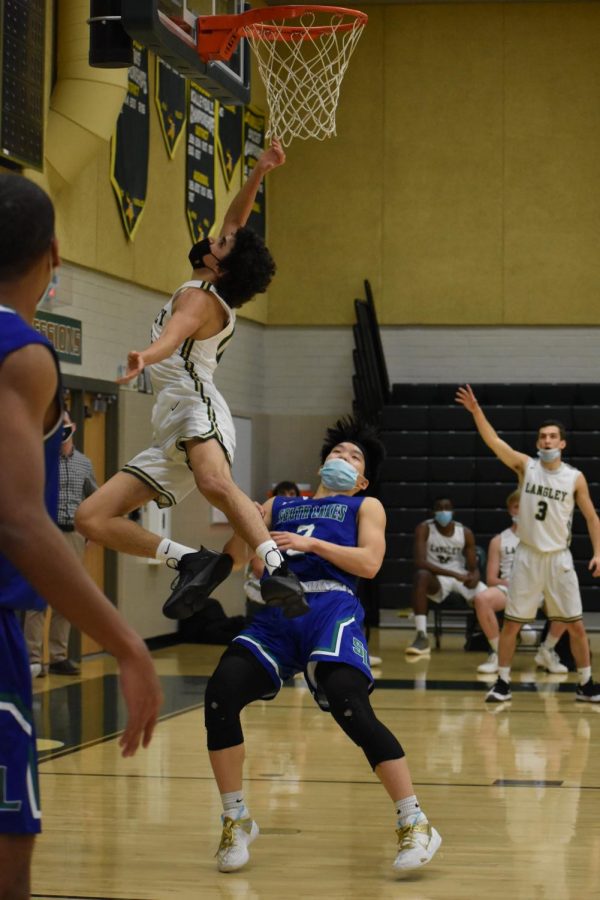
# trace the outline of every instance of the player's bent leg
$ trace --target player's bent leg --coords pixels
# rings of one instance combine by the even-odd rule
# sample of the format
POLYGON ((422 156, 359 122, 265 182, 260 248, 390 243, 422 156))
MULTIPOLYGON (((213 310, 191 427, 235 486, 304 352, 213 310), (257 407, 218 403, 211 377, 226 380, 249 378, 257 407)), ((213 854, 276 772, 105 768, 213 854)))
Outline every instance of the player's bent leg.
POLYGON ((263 556, 270 575, 261 584, 261 593, 267 605, 283 607, 285 615, 290 618, 308 613, 309 608, 304 596, 304 592, 297 577, 290 571, 275 543, 272 539, 255 504, 233 481, 229 464, 221 445, 214 439, 206 441, 193 440, 186 442, 186 450, 198 489, 209 502, 223 512, 238 535, 261 556, 260 548, 266 545, 274 558, 274 565, 270 564, 268 555, 263 556))
POLYGON ((498 677, 494 685, 486 694, 485 701, 489 703, 504 703, 512 700, 512 694, 510 688, 510 667, 516 646, 517 637, 523 622, 505 619, 499 642, 499 656, 498 677))
POLYGON ((362 749, 370 764, 396 806, 398 817, 398 851, 393 865, 396 871, 403 871, 419 867, 429 862, 441 844, 441 836, 430 824, 419 806, 415 796, 403 748, 389 729, 377 719, 369 699, 367 678, 360 670, 343 663, 319 663, 316 670, 316 678, 319 686, 326 695, 333 718, 354 743, 362 749))
POLYGON ((495 587, 490 587, 475 596, 473 602, 477 620, 490 646, 490 652, 486 661, 477 667, 477 671, 483 674, 495 674, 498 670, 498 655, 499 629, 497 613, 506 607, 506 596, 503 591, 495 587))
POLYGON ((240 710, 249 703, 274 692, 274 683, 266 670, 248 649, 234 644, 226 650, 207 685, 205 696, 205 722, 210 762, 223 801, 222 834, 217 854, 217 864, 220 871, 225 872, 237 871, 249 861, 249 847, 259 834, 258 825, 249 815, 242 796, 243 768, 245 755, 243 734, 240 721, 240 710))
POLYGON ((0 900, 29 900, 30 894, 30 877, 31 861, 34 844, 34 836, 27 834, 0 834, 0 900))
POLYGON ((160 541, 160 537, 146 530, 132 520, 126 518, 127 514, 153 500, 157 495, 154 489, 131 474, 119 472, 82 502, 75 513, 75 527, 86 538, 110 549, 132 555, 154 558, 160 541))

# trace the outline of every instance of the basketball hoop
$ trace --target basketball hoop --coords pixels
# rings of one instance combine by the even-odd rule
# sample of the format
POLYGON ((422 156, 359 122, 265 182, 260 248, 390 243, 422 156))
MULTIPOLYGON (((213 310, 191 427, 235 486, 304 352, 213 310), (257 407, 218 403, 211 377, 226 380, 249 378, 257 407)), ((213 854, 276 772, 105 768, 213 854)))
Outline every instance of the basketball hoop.
POLYGON ((293 138, 322 140, 336 134, 335 117, 341 84, 352 54, 368 20, 367 15, 360 11, 328 6, 285 6, 251 10, 240 15, 220 16, 202 16, 197 21, 197 49, 204 61, 230 59, 240 39, 246 38, 256 57, 260 74, 265 86, 269 111, 267 137, 276 137, 287 147, 293 138))

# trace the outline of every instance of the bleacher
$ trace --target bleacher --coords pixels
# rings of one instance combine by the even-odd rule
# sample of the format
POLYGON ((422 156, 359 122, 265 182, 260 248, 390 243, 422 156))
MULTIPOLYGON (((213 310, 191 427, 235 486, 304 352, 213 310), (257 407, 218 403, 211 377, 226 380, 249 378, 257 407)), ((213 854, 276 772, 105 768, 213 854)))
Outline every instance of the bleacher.
MULTIPOLYGON (((492 536, 510 525, 505 506, 506 497, 517 485, 516 476, 489 451, 474 428, 472 416, 455 402, 456 384, 395 384, 380 416, 382 437, 388 452, 379 495, 388 514, 387 554, 379 577, 379 607, 391 609, 409 607, 413 565, 412 560, 414 527, 429 516, 433 499, 441 495, 451 497, 455 507, 455 518, 472 529, 478 544, 486 549, 492 536)), ((600 503, 600 384, 482 384, 473 386, 476 396, 493 426, 513 448, 534 456, 538 425, 546 419, 559 419, 567 428, 567 446, 563 456, 565 461, 582 470, 588 481, 593 503, 600 503)), ((592 552, 584 518, 576 508, 571 546, 580 583, 585 611, 600 611, 600 587, 587 568, 592 552)))

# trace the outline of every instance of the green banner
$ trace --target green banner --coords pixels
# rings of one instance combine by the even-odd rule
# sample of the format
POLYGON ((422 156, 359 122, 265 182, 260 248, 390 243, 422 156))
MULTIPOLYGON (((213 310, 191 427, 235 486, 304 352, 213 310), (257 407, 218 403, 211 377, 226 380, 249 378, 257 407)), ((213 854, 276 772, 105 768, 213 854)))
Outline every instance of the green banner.
POLYGON ((186 122, 186 83, 184 78, 172 67, 157 57, 155 72, 155 102, 162 131, 169 158, 173 159, 176 149, 184 130, 186 122))
POLYGON ((225 106, 219 103, 217 147, 219 158, 227 190, 229 190, 242 153, 243 121, 242 114, 244 109, 239 106, 225 106))
POLYGON ((133 240, 139 224, 146 200, 148 175, 149 143, 148 72, 148 59, 147 50, 134 41, 133 46, 134 65, 130 67, 128 78, 128 92, 119 116, 111 145, 111 181, 117 200, 124 228, 128 239, 133 240))
POLYGON ((37 311, 33 321, 34 328, 49 339, 55 349, 60 360, 80 365, 82 361, 82 324, 81 320, 72 319, 41 311, 37 311))
MULTIPOLYGON (((255 107, 247 106, 244 110, 244 182, 249 176, 264 148, 266 119, 265 114, 255 107)), ((264 238, 266 237, 266 198, 265 181, 263 180, 259 188, 247 225, 264 238)))
POLYGON ((189 227, 194 242, 207 237, 215 222, 216 206, 214 189, 215 183, 215 114, 216 100, 203 88, 191 80, 189 87, 189 98, 187 140, 186 181, 186 209, 189 227))

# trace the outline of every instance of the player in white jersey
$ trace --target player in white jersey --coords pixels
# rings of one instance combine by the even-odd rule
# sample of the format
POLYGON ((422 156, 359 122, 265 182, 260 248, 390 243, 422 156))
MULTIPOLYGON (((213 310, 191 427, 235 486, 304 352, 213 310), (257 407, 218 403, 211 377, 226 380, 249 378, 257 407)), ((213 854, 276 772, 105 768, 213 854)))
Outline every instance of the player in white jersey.
POLYGON ((483 440, 502 462, 516 472, 519 478, 521 497, 517 534, 521 542, 516 552, 502 632, 500 636, 498 679, 486 697, 486 702, 505 702, 511 699, 510 682, 510 667, 519 631, 523 623, 532 621, 535 617, 540 593, 544 594, 548 618, 566 623, 579 677, 575 697, 577 701, 600 702, 600 687, 592 679, 589 645, 584 625, 581 597, 570 551, 571 523, 575 502, 585 517, 593 549, 593 556, 588 566, 594 577, 600 577, 600 523, 591 500, 586 479, 581 472, 562 462, 561 455, 566 446, 565 428, 557 421, 546 421, 539 426, 537 441, 538 460, 514 450, 500 438, 483 413, 469 385, 458 389, 456 400, 473 415, 475 424, 483 440))
MULTIPOLYGON (((486 577, 487 589, 474 598, 474 607, 478 622, 489 643, 490 652, 487 660, 477 667, 477 671, 484 674, 495 674, 498 670, 498 661, 499 629, 497 613, 505 609, 516 550, 519 544, 517 532, 520 493, 516 489, 507 498, 507 511, 512 520, 511 526, 492 538, 488 550, 486 577)), ((553 620, 546 639, 539 649, 535 657, 536 664, 554 674, 563 674, 568 672, 567 667, 562 664, 554 648, 567 627, 563 623, 553 620)), ((543 602, 543 595, 538 599, 543 602)))
POLYGON ((413 642, 404 650, 408 655, 422 656, 430 653, 430 644, 427 635, 428 602, 441 603, 452 593, 459 593, 471 605, 475 596, 485 590, 486 585, 481 582, 476 555, 475 539, 471 530, 453 519, 453 504, 449 498, 441 497, 434 502, 433 509, 434 517, 421 523, 415 528, 414 559, 415 570, 411 600, 415 618, 416 633, 413 642))
POLYGON ((270 576, 261 588, 266 602, 284 606, 288 616, 300 615, 308 610, 299 581, 289 570, 254 504, 233 482, 230 468, 235 449, 235 433, 229 408, 213 382, 214 371, 235 328, 235 310, 266 289, 276 269, 273 260, 261 239, 245 226, 264 175, 286 161, 280 142, 273 140, 269 149, 264 151, 227 211, 218 239, 206 238, 196 243, 189 255, 194 277, 177 290, 153 322, 151 345, 141 352, 131 350, 122 383, 133 380, 148 366, 157 396, 153 412, 153 445, 136 456, 124 468, 78 508, 76 528, 89 539, 119 552, 160 559, 179 573, 163 612, 171 618, 185 618, 201 607, 212 591, 231 571, 232 560, 228 555, 195 549, 155 535, 127 518, 127 514, 154 499, 161 508, 175 505, 196 487, 212 505, 224 512, 233 528, 265 563, 270 576))

